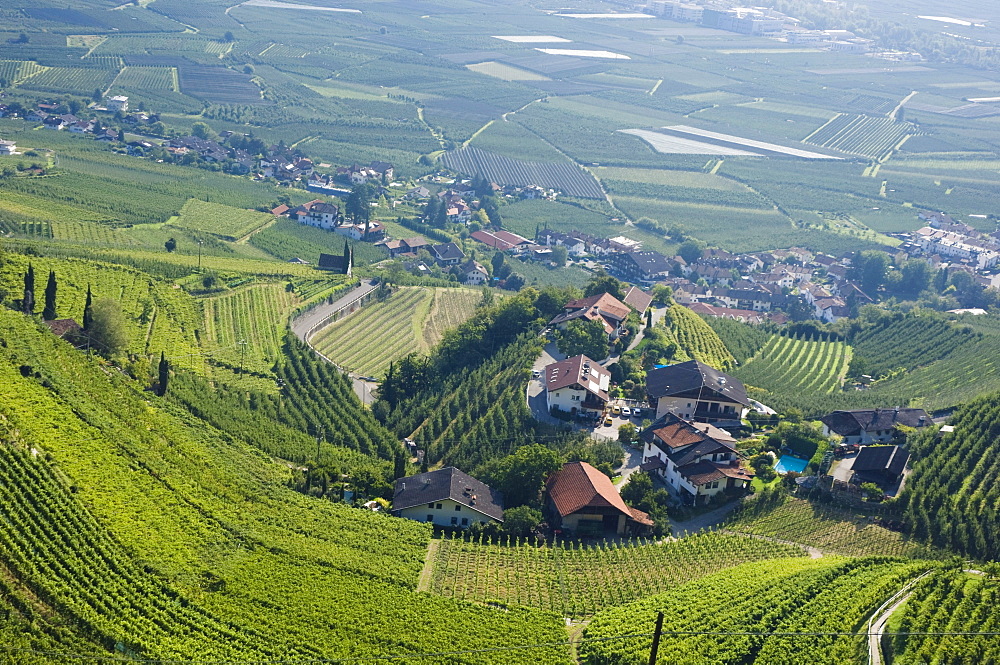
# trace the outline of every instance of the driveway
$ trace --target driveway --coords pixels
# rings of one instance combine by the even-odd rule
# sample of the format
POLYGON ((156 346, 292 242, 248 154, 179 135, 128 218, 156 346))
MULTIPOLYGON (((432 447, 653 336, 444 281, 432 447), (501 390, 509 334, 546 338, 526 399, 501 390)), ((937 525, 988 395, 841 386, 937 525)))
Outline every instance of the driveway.
POLYGON ((534 417, 539 421, 555 425, 565 424, 564 422, 551 416, 547 407, 544 385, 542 381, 544 368, 550 364, 566 358, 559 352, 554 342, 549 342, 544 348, 542 353, 536 360, 533 366, 533 372, 539 372, 540 379, 533 378, 529 380, 526 390, 526 401, 534 417))
POLYGON ((856 458, 856 454, 850 456, 846 456, 834 462, 829 473, 835 479, 846 483, 849 482, 853 474, 852 466, 856 458))
POLYGON ((642 449, 636 449, 629 447, 623 446, 623 450, 625 454, 625 461, 619 472, 620 480, 615 484, 620 488, 629 482, 631 476, 638 471, 643 461, 643 453, 642 449))

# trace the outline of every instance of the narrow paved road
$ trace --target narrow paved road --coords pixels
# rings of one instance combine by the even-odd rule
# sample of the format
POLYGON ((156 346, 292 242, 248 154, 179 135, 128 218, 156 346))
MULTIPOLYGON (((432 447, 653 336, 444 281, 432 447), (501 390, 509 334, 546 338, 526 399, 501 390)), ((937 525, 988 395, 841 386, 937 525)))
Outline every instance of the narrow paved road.
MULTIPOLYGON (((318 355, 329 363, 336 365, 333 361, 315 349, 310 342, 311 336, 339 310, 352 302, 365 296, 378 288, 378 280, 371 279, 363 281, 334 302, 321 304, 305 312, 291 322, 290 326, 293 334, 308 345, 318 355)), ((359 375, 348 372, 352 380, 353 388, 362 403, 369 405, 374 401, 373 392, 378 386, 377 382, 364 381, 359 375)))
POLYGON ((909 582, 881 606, 875 612, 869 619, 868 626, 869 665, 882 665, 883 661, 881 646, 881 640, 886 624, 893 613, 910 597, 912 588, 922 579, 933 572, 928 571, 909 582))
POLYGON ((316 329, 337 311, 355 299, 362 297, 379 287, 377 280, 364 280, 356 287, 346 293, 335 302, 321 304, 305 312, 291 322, 291 328, 294 334, 302 341, 308 343, 308 338, 314 333, 316 329))

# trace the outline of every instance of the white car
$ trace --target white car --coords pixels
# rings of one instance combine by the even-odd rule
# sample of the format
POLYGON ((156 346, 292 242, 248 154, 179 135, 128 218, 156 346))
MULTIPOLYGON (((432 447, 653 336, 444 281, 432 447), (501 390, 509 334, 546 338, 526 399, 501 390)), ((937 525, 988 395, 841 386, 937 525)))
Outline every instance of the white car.
POLYGON ((634 407, 632 410, 632 415, 633 417, 637 417, 641 416, 641 408, 639 407, 634 407))
POLYGON ((623 407, 622 408, 621 413, 622 417, 627 418, 631 417, 631 411, 629 407, 625 406, 623 407))

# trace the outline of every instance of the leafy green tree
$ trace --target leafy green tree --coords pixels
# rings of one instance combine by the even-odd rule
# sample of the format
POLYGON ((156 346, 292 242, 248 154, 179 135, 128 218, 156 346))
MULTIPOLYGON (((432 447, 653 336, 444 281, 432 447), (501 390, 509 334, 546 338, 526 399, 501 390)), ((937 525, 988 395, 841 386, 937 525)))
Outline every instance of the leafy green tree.
POLYGON ((235 37, 233 33, 230 31, 226 31, 224 34, 223 38, 225 42, 231 42, 235 41, 235 37))
POLYGON ((856 255, 852 260, 852 265, 848 273, 849 279, 857 281, 864 292, 874 298, 886 280, 891 262, 887 253, 875 250, 865 250, 856 255))
POLYGON ((651 493, 654 489, 653 483, 651 477, 646 473, 642 472, 638 472, 631 475, 628 481, 622 488, 620 492, 622 499, 627 503, 632 504, 636 504, 642 501, 647 494, 651 493))
POLYGON ((166 394, 170 371, 169 368, 169 364, 165 357, 164 353, 161 350, 161 356, 158 367, 158 389, 157 394, 162 397, 166 394))
POLYGON ((618 431, 618 442, 624 445, 630 445, 635 440, 637 433, 637 429, 635 425, 631 423, 626 423, 619 426, 618 431))
POLYGON ((584 297, 608 293, 619 300, 623 300, 626 290, 625 285, 619 280, 602 271, 598 271, 589 281, 584 291, 584 297))
POLYGON ((672 304, 672 288, 664 285, 657 285, 652 288, 651 293, 653 300, 653 304, 661 306, 666 306, 672 304))
POLYGON ((503 493, 505 504, 510 508, 520 506, 541 507, 541 495, 545 480, 549 474, 561 468, 563 459, 554 451, 540 444, 531 444, 517 449, 513 454, 487 462, 480 470, 479 475, 492 487, 503 493))
POLYGON ((30 315, 34 313, 35 303, 34 289, 35 287, 35 280, 33 266, 30 262, 24 277, 24 283, 22 303, 22 311, 26 314, 30 315))
POLYGON ((541 512, 527 505, 523 505, 504 510, 504 519, 503 532, 507 535, 517 538, 524 538, 530 536, 542 521, 542 516, 541 512))
POLYGON ((129 341, 123 313, 119 302, 111 298, 102 298, 94 302, 92 308, 92 315, 87 335, 92 346, 108 357, 118 356, 126 351, 129 341))
POLYGON ((199 121, 192 124, 192 135, 198 138, 209 140, 213 140, 218 137, 212 128, 207 123, 199 121))
POLYGON ((371 200, 373 195, 372 186, 366 183, 353 187, 351 193, 348 197, 345 203, 345 213, 351 218, 354 223, 366 223, 370 219, 371 211, 371 200))
POLYGON ((177 242, 174 237, 170 237, 164 244, 165 248, 167 252, 174 252, 177 246, 177 242))
POLYGON ((557 266, 562 267, 566 265, 568 258, 568 251, 564 245, 556 245, 552 247, 551 259, 557 266))
POLYGON ((45 303, 42 316, 44 320, 54 320, 56 317, 56 299, 57 285, 56 276, 53 270, 50 270, 45 291, 45 303))
POLYGON ((585 321, 576 319, 569 322, 564 329, 556 329, 553 333, 558 350, 569 358, 582 354, 594 360, 600 361, 608 355, 608 337, 602 320, 585 321))
POLYGON ((682 257, 687 263, 694 263, 700 259, 705 248, 704 242, 691 239, 685 242, 678 248, 678 255, 682 257))
POLYGON ((92 94, 92 99, 95 103, 99 103, 103 98, 103 93, 100 88, 96 88, 92 94))

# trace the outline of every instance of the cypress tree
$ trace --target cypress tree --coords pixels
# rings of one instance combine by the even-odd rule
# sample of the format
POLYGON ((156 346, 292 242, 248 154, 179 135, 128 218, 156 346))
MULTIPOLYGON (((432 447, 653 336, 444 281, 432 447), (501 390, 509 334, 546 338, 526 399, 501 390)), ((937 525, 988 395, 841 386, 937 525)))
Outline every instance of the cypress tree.
POLYGON ((88 283, 88 287, 83 315, 82 326, 84 330, 89 330, 92 322, 92 294, 90 285, 88 283))
POLYGON ((158 368, 159 378, 158 395, 162 397, 166 394, 169 377, 169 365, 165 358, 164 354, 161 350, 161 356, 158 368))
POLYGON ((26 314, 30 315, 34 313, 35 298, 34 297, 34 274, 33 265, 29 262, 29 266, 24 278, 24 289, 22 303, 22 311, 26 314))
POLYGON ((45 303, 43 311, 43 319, 49 321, 56 319, 56 296, 57 284, 54 270, 50 270, 45 291, 45 303))

